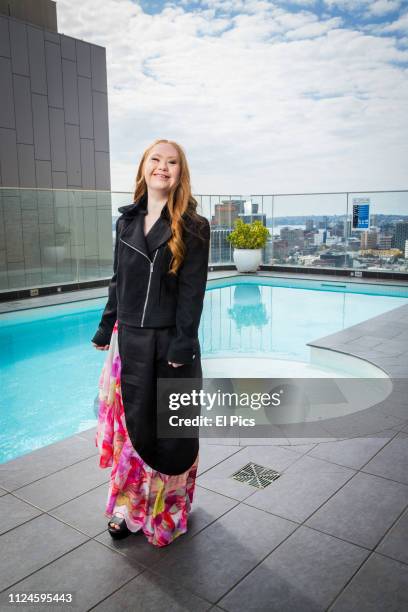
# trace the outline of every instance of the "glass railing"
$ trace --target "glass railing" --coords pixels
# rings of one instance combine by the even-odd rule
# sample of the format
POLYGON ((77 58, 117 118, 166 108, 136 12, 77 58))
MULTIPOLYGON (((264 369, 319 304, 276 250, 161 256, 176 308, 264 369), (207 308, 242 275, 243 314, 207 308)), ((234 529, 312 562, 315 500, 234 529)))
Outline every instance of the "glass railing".
MULTIPOLYGON (((243 195, 195 195, 199 205, 199 212, 210 220, 211 228, 210 266, 233 264, 233 250, 227 238, 238 218, 248 222, 258 219, 269 229, 269 239, 263 251, 263 264, 301 268, 347 269, 358 275, 361 270, 408 273, 408 191, 243 195)), ((0 292, 20 289, 35 288, 109 278, 112 273, 112 260, 115 223, 120 205, 132 203, 132 193, 76 190, 53 190, 0 188, 0 292)))

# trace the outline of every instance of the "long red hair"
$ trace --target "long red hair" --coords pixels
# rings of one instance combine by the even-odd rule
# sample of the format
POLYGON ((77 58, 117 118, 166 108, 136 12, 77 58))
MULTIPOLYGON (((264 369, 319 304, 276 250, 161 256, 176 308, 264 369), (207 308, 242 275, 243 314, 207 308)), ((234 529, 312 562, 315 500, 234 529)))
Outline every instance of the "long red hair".
POLYGON ((185 153, 181 146, 177 143, 173 141, 164 139, 158 139, 153 142, 144 152, 140 161, 136 177, 136 185, 134 193, 134 202, 137 203, 147 192, 147 185, 144 176, 145 163, 153 147, 160 143, 166 143, 171 145, 178 151, 180 166, 180 173, 178 183, 170 190, 167 203, 171 221, 172 237, 168 243, 172 256, 169 273, 176 274, 184 259, 185 255, 185 246, 182 236, 183 228, 185 227, 184 220, 188 218, 200 225, 201 221, 196 211, 198 204, 191 192, 191 185, 189 169, 185 153))

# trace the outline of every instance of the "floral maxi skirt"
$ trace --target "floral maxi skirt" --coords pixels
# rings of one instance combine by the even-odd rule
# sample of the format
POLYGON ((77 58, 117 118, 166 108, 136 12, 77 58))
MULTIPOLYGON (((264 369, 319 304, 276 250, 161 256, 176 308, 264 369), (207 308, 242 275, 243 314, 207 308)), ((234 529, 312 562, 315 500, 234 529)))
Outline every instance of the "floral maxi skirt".
POLYGON ((99 451, 99 464, 101 468, 112 467, 105 515, 110 518, 115 514, 123 516, 130 531, 135 532, 142 530, 151 544, 161 547, 169 544, 176 538, 187 531, 187 521, 193 499, 199 456, 189 470, 180 475, 166 475, 154 470, 143 461, 132 445, 127 432, 120 384, 121 364, 117 339, 118 322, 116 321, 113 330, 109 350, 99 379, 99 408, 97 429, 95 443, 99 451))

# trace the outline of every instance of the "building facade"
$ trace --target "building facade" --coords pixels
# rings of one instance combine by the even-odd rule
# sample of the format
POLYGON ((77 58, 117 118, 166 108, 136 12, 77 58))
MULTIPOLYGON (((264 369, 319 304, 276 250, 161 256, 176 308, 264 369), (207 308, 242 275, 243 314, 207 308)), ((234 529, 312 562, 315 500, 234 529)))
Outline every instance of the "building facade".
POLYGON ((0 76, 2 87, 0 99, 0 291, 73 283, 110 276, 112 268, 112 221, 106 57, 105 48, 58 33, 55 1, 48 0, 0 1, 0 76))

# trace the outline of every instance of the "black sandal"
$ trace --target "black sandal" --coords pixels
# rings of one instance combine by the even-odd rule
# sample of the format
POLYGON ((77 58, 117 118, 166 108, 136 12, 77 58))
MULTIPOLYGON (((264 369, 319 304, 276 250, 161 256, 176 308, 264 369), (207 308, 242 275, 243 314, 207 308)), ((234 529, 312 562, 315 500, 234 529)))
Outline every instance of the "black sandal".
POLYGON ((127 527, 125 519, 115 515, 108 521, 108 530, 112 538, 117 539, 121 539, 126 537, 130 535, 131 531, 127 527), (111 527, 111 523, 118 525, 119 529, 114 528, 116 527, 111 527))

